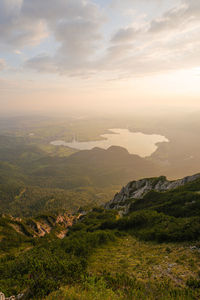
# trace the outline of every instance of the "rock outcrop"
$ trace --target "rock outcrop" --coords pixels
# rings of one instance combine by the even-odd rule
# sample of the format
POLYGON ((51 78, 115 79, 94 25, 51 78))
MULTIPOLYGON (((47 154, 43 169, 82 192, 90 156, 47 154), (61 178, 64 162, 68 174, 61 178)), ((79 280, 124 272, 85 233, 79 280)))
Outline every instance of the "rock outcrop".
POLYGON ((17 300, 22 299, 23 295, 24 294, 20 294, 16 296, 5 297, 4 293, 0 292, 0 300, 17 300))
POLYGON ((153 190, 155 191, 162 192, 169 191, 184 185, 190 182, 192 182, 200 178, 200 174, 194 174, 196 175, 186 177, 182 179, 171 181, 167 180, 166 177, 163 176, 155 178, 149 178, 143 179, 136 181, 129 182, 126 186, 122 188, 120 192, 116 194, 112 200, 105 205, 106 210, 107 209, 116 209, 121 210, 124 214, 128 213, 129 208, 131 199, 141 199, 149 192, 153 190))
POLYGON ((34 238, 37 237, 42 237, 52 232, 59 238, 61 239, 65 237, 70 227, 77 221, 78 221, 82 214, 77 215, 67 214, 69 213, 64 213, 61 215, 41 215, 35 218, 15 218, 11 216, 7 215, 2 215, 1 217, 6 221, 8 226, 18 233, 25 236, 34 238))

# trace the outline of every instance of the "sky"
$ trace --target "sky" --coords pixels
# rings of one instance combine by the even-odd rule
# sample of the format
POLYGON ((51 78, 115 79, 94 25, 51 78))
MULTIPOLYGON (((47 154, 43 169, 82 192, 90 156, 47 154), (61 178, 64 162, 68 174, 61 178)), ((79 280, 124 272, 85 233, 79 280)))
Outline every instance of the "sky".
POLYGON ((4 114, 13 112, 68 111, 72 109, 82 109, 86 111, 129 111, 137 109, 154 109, 162 107, 193 109, 200 108, 200 1, 195 0, 57 0, 0 0, 0 113, 4 114))

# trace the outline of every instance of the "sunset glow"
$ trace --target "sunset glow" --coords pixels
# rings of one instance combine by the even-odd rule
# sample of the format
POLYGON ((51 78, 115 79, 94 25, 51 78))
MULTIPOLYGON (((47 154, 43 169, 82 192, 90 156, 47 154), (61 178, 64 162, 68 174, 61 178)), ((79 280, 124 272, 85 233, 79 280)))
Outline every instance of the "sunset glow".
POLYGON ((101 0, 60 0, 56 1, 46 0, 41 1, 21 0, 1 0, 0 5, 0 90, 1 94, 0 103, 2 112, 27 111, 66 110, 77 107, 92 110, 109 108, 115 105, 117 109, 124 108, 124 102, 128 108, 156 105, 163 106, 167 105, 184 106, 199 107, 200 85, 200 56, 199 52, 200 16, 200 1, 192 0, 173 1, 155 0, 146 1, 114 0, 105 1, 101 0))

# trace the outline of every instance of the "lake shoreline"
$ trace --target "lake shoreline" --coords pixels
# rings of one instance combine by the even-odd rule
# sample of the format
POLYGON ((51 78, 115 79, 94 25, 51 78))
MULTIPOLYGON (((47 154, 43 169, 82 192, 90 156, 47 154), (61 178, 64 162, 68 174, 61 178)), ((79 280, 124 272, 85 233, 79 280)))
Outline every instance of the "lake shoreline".
POLYGON ((58 146, 65 146, 73 149, 80 150, 90 150, 96 147, 98 147, 106 150, 107 149, 112 146, 119 146, 125 148, 131 154, 135 154, 141 157, 147 157, 152 155, 158 148, 159 143, 168 142, 170 141, 164 136, 156 134, 147 134, 140 132, 133 132, 128 129, 116 128, 111 128, 113 129, 108 129, 109 133, 103 134, 101 135, 102 139, 101 140, 80 142, 74 138, 72 142, 66 142, 62 140, 57 140, 50 142, 51 145, 58 146))

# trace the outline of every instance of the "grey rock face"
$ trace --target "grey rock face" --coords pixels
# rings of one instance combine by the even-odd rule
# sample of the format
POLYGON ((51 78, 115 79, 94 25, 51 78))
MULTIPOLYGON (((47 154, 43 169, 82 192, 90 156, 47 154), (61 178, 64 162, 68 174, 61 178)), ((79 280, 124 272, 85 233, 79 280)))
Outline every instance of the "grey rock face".
POLYGON ((188 183, 196 180, 200 178, 200 174, 194 174, 196 175, 185 177, 185 178, 173 181, 169 181, 163 176, 155 178, 151 178, 143 179, 136 181, 129 182, 119 193, 117 193, 113 199, 105 205, 106 210, 107 209, 122 209, 124 214, 128 213, 129 205, 128 200, 131 199, 142 199, 148 192, 153 190, 155 191, 162 192, 172 190, 176 188, 184 185, 188 183))

